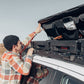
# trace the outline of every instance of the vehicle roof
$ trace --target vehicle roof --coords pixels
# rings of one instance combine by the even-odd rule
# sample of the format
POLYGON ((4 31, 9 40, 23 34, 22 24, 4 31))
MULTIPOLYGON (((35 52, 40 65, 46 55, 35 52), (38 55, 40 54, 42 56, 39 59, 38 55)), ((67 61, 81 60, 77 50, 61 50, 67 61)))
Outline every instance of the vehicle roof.
POLYGON ((35 55, 33 61, 33 62, 41 64, 54 69, 62 72, 67 74, 80 80, 84 82, 84 66, 79 65, 69 62, 71 63, 67 62, 61 60, 50 58, 43 56, 35 55))

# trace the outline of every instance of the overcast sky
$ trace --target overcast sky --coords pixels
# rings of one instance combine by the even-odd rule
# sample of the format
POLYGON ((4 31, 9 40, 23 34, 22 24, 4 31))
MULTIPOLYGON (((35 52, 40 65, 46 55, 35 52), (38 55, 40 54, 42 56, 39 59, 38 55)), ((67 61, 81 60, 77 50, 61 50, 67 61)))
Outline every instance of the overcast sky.
MULTIPOLYGON (((46 17, 60 12, 71 8, 79 5, 84 4, 84 0, 0 0, 0 43, 2 43, 3 38, 7 35, 13 34, 19 36, 20 38, 20 40, 22 40, 29 34, 33 32, 36 28, 38 24, 38 20, 39 20, 46 17)), ((35 37, 34 40, 46 40, 48 39, 46 33, 43 31, 35 37)))

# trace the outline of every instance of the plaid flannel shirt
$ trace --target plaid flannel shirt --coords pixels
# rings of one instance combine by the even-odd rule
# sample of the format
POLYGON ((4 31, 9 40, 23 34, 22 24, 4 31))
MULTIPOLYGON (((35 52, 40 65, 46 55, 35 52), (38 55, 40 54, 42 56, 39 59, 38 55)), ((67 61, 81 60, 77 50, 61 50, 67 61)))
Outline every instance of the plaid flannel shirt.
MULTIPOLYGON (((1 60, 1 67, 0 80, 0 84, 20 84, 21 76, 23 75, 27 75, 31 72, 30 71, 32 64, 32 58, 34 57, 30 56, 26 56, 25 60, 24 62, 21 58, 20 60, 20 55, 12 52, 7 51, 2 55, 1 60)), ((34 32, 30 34, 23 42, 25 46, 23 50, 27 47, 35 35, 35 32, 34 32)))

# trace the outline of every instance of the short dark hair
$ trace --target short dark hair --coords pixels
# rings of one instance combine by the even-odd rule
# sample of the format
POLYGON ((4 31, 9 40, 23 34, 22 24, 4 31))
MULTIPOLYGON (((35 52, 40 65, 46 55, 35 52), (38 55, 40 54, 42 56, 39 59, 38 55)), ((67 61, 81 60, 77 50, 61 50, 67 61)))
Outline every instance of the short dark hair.
POLYGON ((6 36, 3 40, 3 43, 5 48, 10 51, 11 50, 12 50, 13 45, 17 45, 17 43, 19 39, 19 37, 15 35, 10 35, 6 36))

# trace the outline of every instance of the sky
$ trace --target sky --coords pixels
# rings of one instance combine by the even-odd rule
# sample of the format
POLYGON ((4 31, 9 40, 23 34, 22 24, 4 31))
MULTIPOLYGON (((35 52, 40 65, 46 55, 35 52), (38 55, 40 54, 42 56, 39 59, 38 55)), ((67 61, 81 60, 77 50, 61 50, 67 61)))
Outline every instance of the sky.
MULTIPOLYGON (((57 13, 61 12, 74 7, 79 5, 84 4, 84 2, 83 2, 84 0, 4 0, 0 0, 0 43, 4 42, 3 41, 3 38, 7 35, 15 35, 19 36, 19 37, 21 41, 24 40, 27 35, 33 32, 34 32, 38 25, 38 20, 42 19, 51 15, 53 15, 57 13)), ((43 31, 37 35, 33 40, 43 41, 44 40, 48 40, 48 38, 45 32, 46 31, 43 31)))

